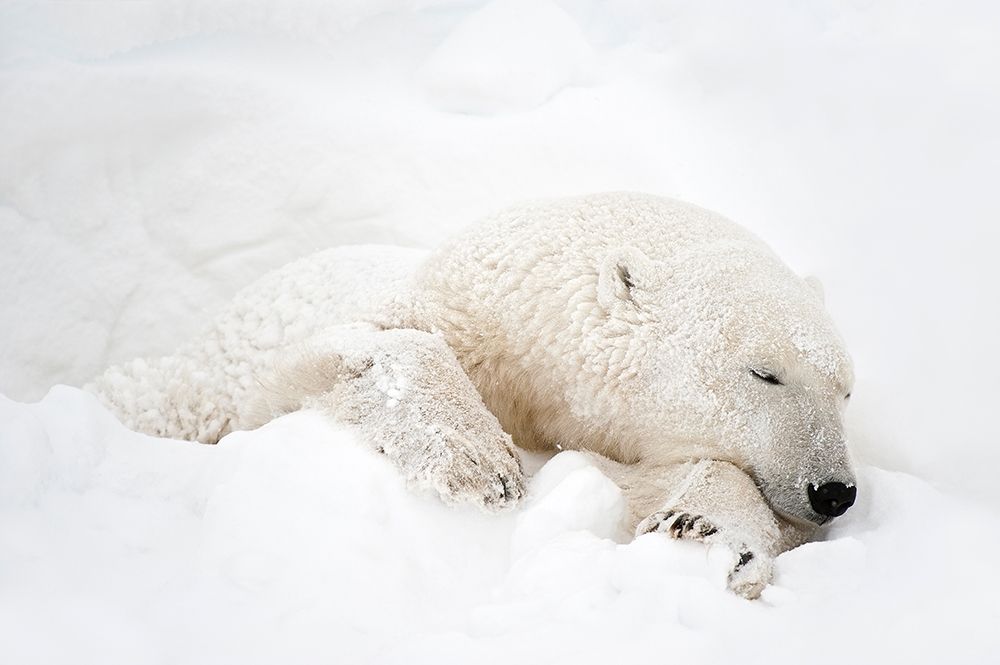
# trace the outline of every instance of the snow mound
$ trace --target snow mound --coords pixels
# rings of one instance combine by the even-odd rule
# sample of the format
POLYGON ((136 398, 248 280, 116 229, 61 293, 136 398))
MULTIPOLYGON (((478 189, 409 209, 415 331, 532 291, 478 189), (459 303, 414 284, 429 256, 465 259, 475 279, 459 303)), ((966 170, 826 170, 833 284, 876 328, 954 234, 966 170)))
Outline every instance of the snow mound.
POLYGON ((604 662, 623 659, 691 658, 699 662, 790 662, 809 652, 810 662, 842 664, 845 653, 871 662, 986 663, 1000 648, 991 610, 1000 591, 992 560, 1000 541, 999 520, 908 475, 866 468, 861 475, 862 501, 828 531, 827 540, 806 545, 777 558, 775 582, 758 602, 745 601, 725 591, 728 553, 649 534, 631 542, 618 528, 623 509, 621 492, 579 453, 561 453, 545 463, 531 480, 528 497, 516 511, 496 516, 444 505, 428 492, 411 492, 383 459, 313 412, 294 413, 253 432, 234 432, 215 447, 153 438, 125 430, 90 395, 58 386, 36 405, 0 399, 0 641, 6 663, 313 662, 323 657, 355 663, 604 662), (838 648, 816 650, 832 634, 838 648))
POLYGON ((553 2, 528 0, 494 0, 462 20, 432 53, 423 66, 419 75, 421 85, 440 109, 482 115, 531 109, 547 101, 565 87, 575 84, 592 51, 581 29, 571 16, 553 2))

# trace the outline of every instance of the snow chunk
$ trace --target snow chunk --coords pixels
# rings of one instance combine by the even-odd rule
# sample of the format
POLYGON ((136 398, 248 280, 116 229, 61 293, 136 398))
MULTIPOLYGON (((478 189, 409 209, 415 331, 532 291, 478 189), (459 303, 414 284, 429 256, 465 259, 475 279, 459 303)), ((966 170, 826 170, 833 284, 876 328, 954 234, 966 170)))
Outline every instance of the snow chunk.
POLYGON ((556 455, 536 474, 532 484, 532 493, 524 510, 518 517, 512 541, 512 553, 516 557, 566 533, 585 532, 599 539, 622 540, 625 536, 622 526, 627 506, 621 490, 588 461, 585 455, 570 450, 556 455))

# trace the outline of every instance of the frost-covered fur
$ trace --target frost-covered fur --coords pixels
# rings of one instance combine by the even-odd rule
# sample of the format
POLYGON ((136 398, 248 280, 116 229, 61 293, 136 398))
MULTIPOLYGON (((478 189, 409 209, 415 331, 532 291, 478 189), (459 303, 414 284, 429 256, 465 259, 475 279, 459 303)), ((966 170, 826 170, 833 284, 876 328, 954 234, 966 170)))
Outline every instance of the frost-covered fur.
POLYGON ((633 529, 726 544, 733 552, 732 589, 754 598, 770 578, 772 557, 807 538, 825 519, 810 508, 807 487, 834 481, 854 485, 840 418, 853 380, 849 359, 824 310, 820 291, 791 272, 756 237, 714 213, 677 201, 638 194, 614 193, 522 205, 474 226, 431 255, 393 248, 340 248, 322 252, 275 271, 241 292, 204 336, 168 357, 111 368, 90 387, 132 427, 152 434, 214 442, 231 430, 255 427, 278 414, 305 407, 318 408, 356 426, 413 481, 436 487, 445 498, 499 508, 523 494, 523 477, 511 442, 530 450, 585 449, 628 494, 633 529))

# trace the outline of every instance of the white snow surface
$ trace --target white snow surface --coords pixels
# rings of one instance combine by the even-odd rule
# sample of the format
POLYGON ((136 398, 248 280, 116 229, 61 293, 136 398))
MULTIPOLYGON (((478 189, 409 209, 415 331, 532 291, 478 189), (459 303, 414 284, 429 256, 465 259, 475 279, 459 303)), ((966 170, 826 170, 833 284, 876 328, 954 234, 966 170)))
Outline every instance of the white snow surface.
POLYGON ((742 663, 841 662, 989 663, 1000 647, 995 627, 998 580, 994 554, 1000 547, 1000 519, 908 475, 866 467, 860 475, 865 499, 827 532, 826 538, 777 557, 775 580, 759 601, 745 601, 724 589, 731 554, 650 534, 631 542, 618 528, 625 505, 619 489, 577 452, 558 453, 536 472, 521 509, 496 516, 443 505, 435 495, 409 491, 389 463, 313 412, 294 413, 253 432, 232 433, 215 447, 149 437, 128 431, 82 390, 57 386, 37 405, 0 402, 0 634, 5 663, 259 663, 292 662, 463 663, 640 662, 651 659, 703 663, 742 663))
POLYGON ((51 2, 0 3, 0 394, 0 473, 0 663, 426 662, 830 662, 990 663, 998 660, 996 560, 1000 530, 996 498, 998 381, 1000 200, 994 193, 1000 156, 1000 5, 986 2, 715 2, 558 0, 536 2, 183 0, 51 2), (316 414, 299 413, 210 447, 146 437, 126 431, 89 396, 74 388, 115 362, 173 351, 197 332, 236 291, 269 269, 325 246, 374 242, 429 248, 479 216, 519 200, 617 189, 642 190, 681 198, 721 212, 763 237, 793 268, 823 280, 829 308, 853 356, 858 378, 847 417, 852 448, 860 464, 860 502, 815 542, 778 557, 774 584, 754 603, 725 592, 726 553, 648 535, 630 543, 616 528, 622 498, 610 482, 573 452, 526 462, 537 471, 521 508, 498 517, 444 506, 432 496, 414 495, 383 461, 316 414))

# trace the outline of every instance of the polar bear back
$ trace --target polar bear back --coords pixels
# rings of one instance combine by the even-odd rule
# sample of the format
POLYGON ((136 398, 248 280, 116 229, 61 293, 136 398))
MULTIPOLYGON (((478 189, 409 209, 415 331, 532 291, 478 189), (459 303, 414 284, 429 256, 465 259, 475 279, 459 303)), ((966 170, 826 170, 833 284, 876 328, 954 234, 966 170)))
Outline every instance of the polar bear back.
POLYGON ((465 231, 432 255, 415 278, 422 302, 492 409, 521 446, 544 449, 570 442, 623 460, 634 459, 641 451, 624 449, 622 443, 672 436, 678 440, 701 438, 720 420, 719 399, 741 391, 710 385, 726 363, 741 363, 745 358, 791 356, 799 373, 848 376, 849 363, 817 292, 793 272, 757 236, 718 214, 684 202, 646 194, 617 192, 524 204, 506 210, 465 231))

